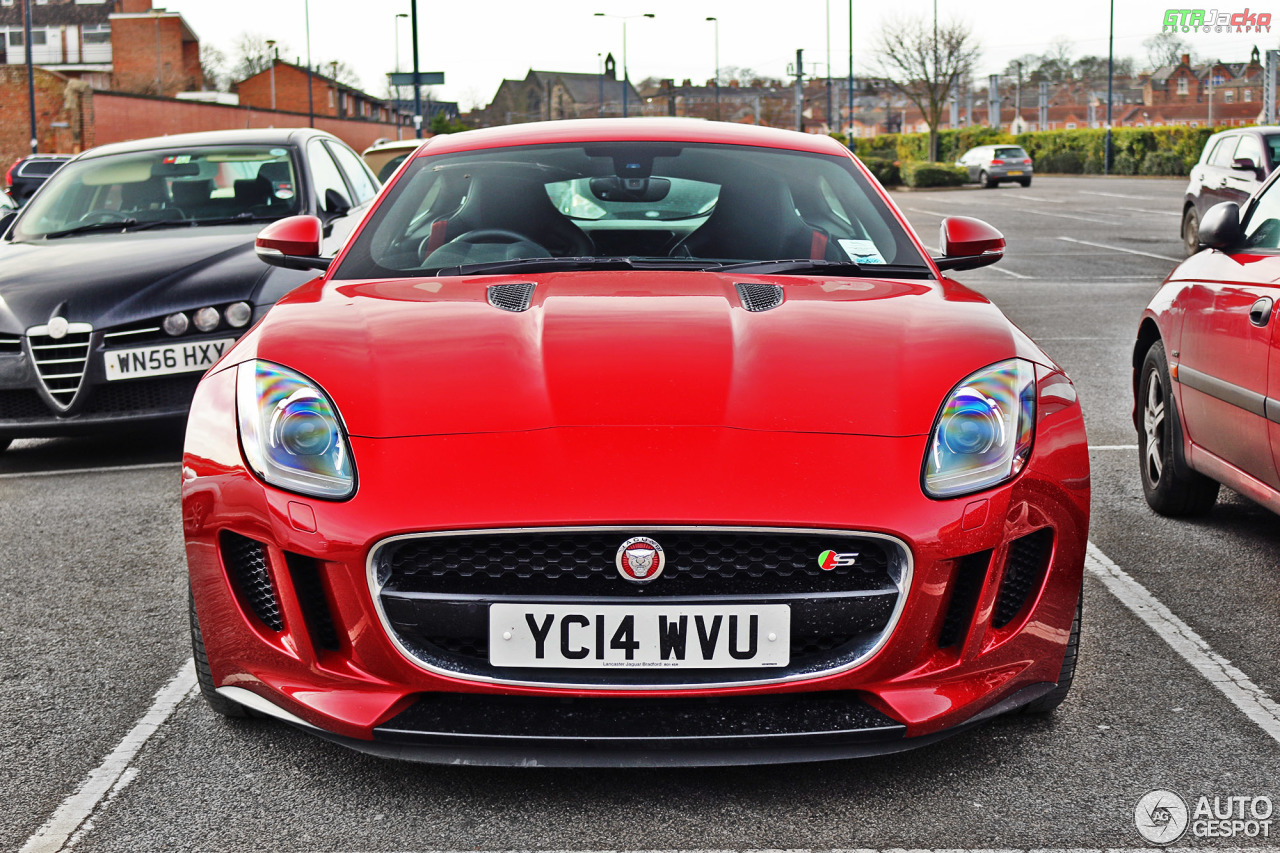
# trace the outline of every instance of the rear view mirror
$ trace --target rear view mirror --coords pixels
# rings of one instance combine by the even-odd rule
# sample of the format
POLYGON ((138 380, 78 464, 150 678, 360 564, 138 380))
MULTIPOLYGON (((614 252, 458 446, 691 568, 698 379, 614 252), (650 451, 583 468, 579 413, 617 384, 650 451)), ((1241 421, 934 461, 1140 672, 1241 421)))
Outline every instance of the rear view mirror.
POLYGON ((1243 236, 1240 221, 1240 208, 1235 202, 1223 202, 1212 207, 1205 214, 1199 226, 1198 241, 1201 247, 1226 250, 1241 244, 1243 236))
POLYGON ((598 200, 620 202, 655 202, 664 199, 670 191, 671 182, 664 178, 650 178, 607 176, 590 179, 590 190, 598 200))
POLYGON ((333 258, 320 257, 323 225, 319 218, 307 214, 282 219, 272 223, 260 231, 255 241, 255 250, 260 259, 271 265, 292 269, 327 269, 333 258))
POLYGON ((940 242, 944 257, 933 259, 940 270, 963 270, 979 268, 994 263, 1003 257, 1005 242, 1002 233, 981 220, 968 217, 948 217, 943 219, 940 229, 940 242))

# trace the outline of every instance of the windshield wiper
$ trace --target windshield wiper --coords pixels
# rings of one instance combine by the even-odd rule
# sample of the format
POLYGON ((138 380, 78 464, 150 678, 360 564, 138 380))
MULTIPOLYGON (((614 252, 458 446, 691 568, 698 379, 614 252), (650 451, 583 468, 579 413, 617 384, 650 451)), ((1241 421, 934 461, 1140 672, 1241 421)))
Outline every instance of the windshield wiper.
POLYGON ((836 276, 871 276, 876 277, 887 275, 917 277, 930 277, 929 268, 919 265, 906 265, 875 263, 859 263, 852 261, 839 261, 816 259, 784 259, 782 260, 756 261, 722 266, 720 272, 754 273, 780 275, 813 273, 836 276))
POLYGON ((133 217, 117 221, 86 224, 67 229, 48 233, 42 236, 45 240, 86 233, 111 231, 128 232, 134 232, 167 227, 190 227, 195 224, 197 220, 185 219, 153 220, 140 221, 133 217))
POLYGON ((194 225, 213 225, 256 222, 274 220, 282 217, 278 214, 255 214, 248 212, 244 212, 231 216, 216 218, 183 220, 194 225))
POLYGON ((440 268, 431 274, 438 276, 479 275, 507 272, 522 272, 531 273, 582 270, 704 270, 721 268, 721 263, 680 258, 644 258, 579 256, 573 257, 524 258, 502 261, 468 264, 440 268))

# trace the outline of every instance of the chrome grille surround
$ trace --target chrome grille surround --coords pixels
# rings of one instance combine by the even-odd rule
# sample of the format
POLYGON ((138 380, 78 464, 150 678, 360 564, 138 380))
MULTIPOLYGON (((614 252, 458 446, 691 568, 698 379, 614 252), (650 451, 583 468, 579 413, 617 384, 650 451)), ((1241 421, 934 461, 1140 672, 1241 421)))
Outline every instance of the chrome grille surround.
POLYGON ((83 383, 92 346, 93 326, 87 323, 69 323, 63 336, 56 338, 49 334, 49 325, 33 326, 27 329, 26 337, 27 347, 40 382, 48 396, 60 411, 68 411, 83 383))
MULTIPOLYGON (((650 525, 609 526, 595 527, 506 528, 458 530, 397 535, 375 542, 366 556, 366 580, 384 633, 405 659, 422 669, 442 676, 474 682, 535 687, 553 687, 592 690, 652 690, 697 689, 776 684, 819 678, 851 670, 870 660, 888 641, 893 634, 907 603, 913 578, 913 555, 906 543, 891 535, 853 530, 810 528, 650 525), (693 670, 688 682, 639 683, 631 681, 616 684, 593 682, 587 677, 575 682, 505 678, 446 668, 422 659, 401 641, 383 606, 381 591, 388 578, 379 578, 379 552, 385 546, 400 541, 436 537, 515 534, 534 534, 613 533, 625 538, 640 529, 657 534, 672 532, 764 534, 819 534, 880 540, 897 554, 894 583, 897 588, 897 598, 887 622, 874 641, 859 649, 856 656, 830 668, 756 679, 740 679, 718 682, 697 680, 693 670)), ((584 670, 584 677, 598 671, 584 670)))

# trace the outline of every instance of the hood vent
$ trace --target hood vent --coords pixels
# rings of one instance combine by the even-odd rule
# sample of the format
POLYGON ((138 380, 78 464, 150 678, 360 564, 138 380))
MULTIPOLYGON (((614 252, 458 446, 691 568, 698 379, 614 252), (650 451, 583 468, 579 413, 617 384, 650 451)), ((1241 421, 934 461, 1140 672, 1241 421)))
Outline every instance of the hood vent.
POLYGON ((736 287, 743 307, 750 312, 757 312, 766 311, 780 306, 784 300, 783 289, 780 285, 736 283, 736 287))
POLYGON ((487 296, 490 304, 503 310, 515 312, 523 312, 530 307, 531 298, 535 288, 535 283, 516 283, 490 286, 487 290, 487 296))

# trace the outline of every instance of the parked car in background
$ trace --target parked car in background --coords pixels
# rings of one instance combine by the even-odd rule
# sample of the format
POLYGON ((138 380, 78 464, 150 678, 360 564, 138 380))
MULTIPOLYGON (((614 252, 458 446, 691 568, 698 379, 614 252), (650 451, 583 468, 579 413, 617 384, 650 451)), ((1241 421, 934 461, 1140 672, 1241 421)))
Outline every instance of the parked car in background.
POLYGON ((1209 209, 1222 202, 1234 202, 1242 208, 1250 197, 1262 184, 1280 162, 1280 127, 1266 126, 1231 129, 1212 136, 1207 140, 1198 163, 1192 169, 1184 198, 1181 225, 1181 236, 1187 257, 1199 250, 1198 234, 1200 223, 1209 209))
POLYGON ((1066 698, 1075 670, 1089 505, 1088 452, 1076 390, 1058 366, 984 297, 945 276, 1000 260, 1005 240, 989 225, 959 216, 942 220, 941 258, 932 258, 864 166, 831 137, 727 123, 645 118, 532 123, 432 138, 399 170, 336 260, 319 259, 321 221, 296 215, 264 228, 257 245, 268 262, 327 268, 325 276, 292 292, 200 382, 188 427, 182 488, 197 680, 212 709, 233 717, 263 712, 360 751, 426 761, 517 765, 687 765, 820 760, 916 748, 1006 711, 1049 712, 1066 698))
POLYGON ((8 232, 0 243, 0 451, 15 438, 80 433, 146 420, 183 418, 198 377, 280 297, 315 273, 264 267, 254 254, 254 236, 265 222, 302 213, 317 216, 324 229, 323 252, 333 255, 377 192, 377 180, 353 151, 331 135, 317 131, 277 129, 186 134, 104 146, 84 153, 60 169, 24 208, 1 219, 8 232))
POLYGON ((1215 503, 1221 483, 1280 514, 1280 335, 1276 332, 1280 283, 1280 185, 1274 173, 1242 210, 1235 202, 1223 202, 1208 210, 1197 231, 1200 250, 1173 271, 1145 310, 1133 355, 1134 422, 1137 429, 1143 490, 1151 507, 1165 516, 1188 516, 1206 513, 1215 503))
POLYGON ((18 206, 17 202, 6 192, 0 192, 0 216, 4 215, 6 212, 16 210, 18 206))
POLYGON ((72 159, 72 155, 56 154, 33 154, 18 160, 6 171, 5 180, 9 193, 19 206, 25 203, 44 182, 68 161, 72 159))
POLYGON ((381 183, 385 183, 400 165, 405 160, 419 147, 427 141, 427 139, 412 139, 381 142, 369 147, 361 153, 366 163, 378 178, 381 183))
POLYGON ((988 188, 995 188, 1000 182, 1016 182, 1027 188, 1031 185, 1033 173, 1033 162, 1029 155, 1019 146, 1005 144, 980 146, 969 150, 957 160, 956 166, 967 169, 969 181, 982 184, 988 188))

